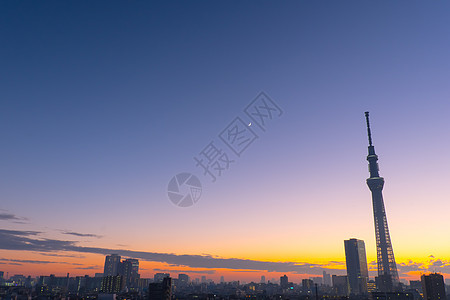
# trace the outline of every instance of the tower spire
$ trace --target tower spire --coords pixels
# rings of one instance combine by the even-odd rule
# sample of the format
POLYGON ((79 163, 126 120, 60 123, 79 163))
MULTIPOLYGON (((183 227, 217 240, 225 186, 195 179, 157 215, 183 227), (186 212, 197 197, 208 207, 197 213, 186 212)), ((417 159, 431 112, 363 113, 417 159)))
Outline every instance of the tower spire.
POLYGON ((384 292, 395 291, 396 287, 399 283, 399 279, 391 241, 389 231, 382 193, 382 191, 384 184, 384 179, 379 174, 378 162, 378 157, 375 153, 374 147, 372 143, 370 126, 369 121, 369 112, 365 112, 368 134, 369 143, 367 160, 369 163, 369 168, 370 176, 367 180, 367 184, 372 194, 372 199, 374 218, 377 249, 378 280, 377 285, 378 289, 384 292))
POLYGON ((372 140, 370 126, 369 117, 369 113, 367 110, 365 113, 367 128, 369 144, 369 146, 372 146, 372 140))

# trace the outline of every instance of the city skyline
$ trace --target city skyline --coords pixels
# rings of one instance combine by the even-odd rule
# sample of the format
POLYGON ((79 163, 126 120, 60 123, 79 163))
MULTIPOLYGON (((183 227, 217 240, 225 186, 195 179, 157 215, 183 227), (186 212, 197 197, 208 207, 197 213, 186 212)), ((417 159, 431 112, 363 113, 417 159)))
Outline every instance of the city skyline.
POLYGON ((127 3, 118 1, 89 3, 0 2, 0 35, 3 39, 0 88, 0 133, 2 137, 0 177, 0 270, 12 274, 47 275, 102 273, 105 254, 139 259, 139 270, 145 278, 159 272, 190 274, 228 280, 259 281, 262 275, 269 279, 287 275, 294 283, 325 272, 342 276, 346 271, 343 241, 353 237, 365 241, 370 278, 377 274, 376 254, 371 197, 365 182, 367 177, 365 111, 369 111, 385 185, 383 193, 400 280, 419 279, 422 273, 434 271, 450 277, 450 243, 444 237, 450 235, 450 220, 438 213, 450 210, 446 187, 450 177, 446 148, 450 149, 449 88, 446 80, 450 74, 448 55, 450 51, 448 3, 386 2, 309 3, 305 1, 269 2, 177 2, 127 3), (195 164, 194 158, 237 117, 245 118, 245 107, 263 91, 284 111, 265 131, 250 122, 249 126, 258 137, 241 155, 228 154, 236 162, 214 183, 195 164), (181 208, 173 205, 166 194, 170 179, 182 172, 194 173, 202 182, 202 197, 191 207, 181 208))

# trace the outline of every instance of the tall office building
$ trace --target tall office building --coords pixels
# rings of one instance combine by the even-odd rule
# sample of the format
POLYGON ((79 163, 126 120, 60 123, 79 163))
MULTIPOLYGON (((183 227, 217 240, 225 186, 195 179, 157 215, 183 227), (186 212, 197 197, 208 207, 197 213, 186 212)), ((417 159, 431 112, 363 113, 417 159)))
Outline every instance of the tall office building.
POLYGON ((163 281, 164 278, 169 277, 170 277, 170 274, 168 273, 155 273, 154 276, 154 281, 155 283, 159 283, 163 281))
POLYGON ((189 282, 189 276, 186 274, 179 274, 178 277, 178 285, 183 287, 188 286, 189 282))
POLYGON ((319 285, 319 286, 323 284, 322 277, 310 277, 309 279, 313 281, 313 283, 319 285))
POLYGON ((139 263, 138 259, 127 259, 123 261, 122 261, 120 270, 119 271, 119 275, 123 275, 125 284, 128 287, 136 287, 138 283, 139 277, 140 277, 138 273, 139 269, 139 263))
POLYGON ((314 285, 313 281, 310 279, 302 279, 302 290, 305 292, 311 291, 314 285))
POLYGON ((150 283, 148 289, 148 299, 151 300, 171 300, 172 298, 172 279, 169 277, 164 277, 162 281, 163 282, 155 283, 150 283))
POLYGON ((265 284, 266 283, 266 279, 264 275, 262 275, 261 278, 260 283, 265 284))
POLYGON ((364 241, 356 239, 350 239, 344 241, 346 260, 347 274, 351 293, 356 295, 363 294, 367 294, 368 270, 365 247, 364 241))
POLYGON ((288 278, 287 275, 283 275, 285 276, 281 276, 280 279, 280 284, 281 288, 285 289, 288 288, 289 284, 288 282, 288 278))
POLYGON ((425 275, 425 274, 421 276, 423 295, 423 299, 426 300, 446 300, 446 296, 445 289, 444 279, 442 275, 438 273, 432 273, 428 275, 425 275))
POLYGON ((331 278, 330 274, 326 273, 326 271, 323 271, 323 283, 325 286, 329 286, 333 285, 331 283, 331 278))
POLYGON ((115 276, 119 274, 120 272, 120 266, 121 256, 120 256, 116 254, 114 254, 106 256, 105 260, 104 269, 104 273, 103 275, 104 277, 109 276, 115 276))
POLYGON ((392 245, 390 238, 389 230, 387 220, 382 193, 382 191, 384 184, 384 178, 380 177, 378 163, 377 164, 378 157, 375 153, 375 149, 372 143, 371 131, 369 121, 369 112, 365 112, 369 142, 367 159, 369 163, 370 178, 367 179, 367 184, 372 193, 372 198, 374 218, 377 250, 377 259, 378 271, 377 286, 380 291, 385 292, 394 291, 397 287, 399 282, 399 278, 392 245))

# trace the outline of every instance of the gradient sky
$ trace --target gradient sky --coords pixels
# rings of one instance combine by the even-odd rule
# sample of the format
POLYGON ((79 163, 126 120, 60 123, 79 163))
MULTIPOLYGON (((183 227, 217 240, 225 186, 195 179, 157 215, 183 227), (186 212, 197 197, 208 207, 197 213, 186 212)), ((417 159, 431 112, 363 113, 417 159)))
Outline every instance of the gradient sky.
POLYGON ((104 255, 113 252, 141 259, 141 276, 148 277, 161 270, 219 279, 258 280, 262 274, 271 280, 285 273, 295 281, 322 273, 323 268, 333 274, 345 274, 344 240, 353 237, 364 239, 369 263, 376 260, 371 197, 367 185, 367 142, 364 111, 370 111, 374 144, 379 157, 380 173, 385 179, 384 197, 394 250, 402 279, 417 279, 421 272, 439 271, 450 275, 450 203, 447 188, 450 181, 449 155, 450 101, 450 2, 409 1, 163 1, 65 1, 1 1, 0 6, 0 240, 0 271, 36 275, 92 274, 103 271, 104 255), (218 140, 218 135, 263 90, 285 111, 264 133, 256 128, 259 137, 214 184, 196 167, 193 159, 211 140, 218 140), (174 174, 190 171, 201 179, 204 191, 197 205, 179 209, 167 199, 167 184, 174 174))

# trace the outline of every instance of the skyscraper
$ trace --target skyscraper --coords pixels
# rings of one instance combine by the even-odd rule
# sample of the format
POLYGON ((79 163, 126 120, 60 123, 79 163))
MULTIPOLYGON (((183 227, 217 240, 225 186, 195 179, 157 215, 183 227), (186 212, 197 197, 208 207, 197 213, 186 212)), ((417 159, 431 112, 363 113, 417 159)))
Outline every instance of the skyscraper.
POLYGON ((332 285, 331 281, 331 277, 330 274, 326 273, 326 271, 323 271, 323 284, 326 286, 330 286, 332 285))
POLYGON ((367 179, 367 184, 372 193, 372 198, 374 218, 376 239, 377 251, 378 279, 377 282, 378 289, 383 292, 393 291, 398 286, 399 280, 393 249, 391 242, 382 194, 382 190, 384 185, 384 178, 380 177, 378 163, 377 164, 378 157, 373 146, 369 121, 369 112, 365 112, 369 142, 367 159, 369 163, 370 178, 367 179))
POLYGON ((170 274, 168 273, 155 273, 154 276, 154 282, 157 283, 162 282, 164 278, 169 277, 170 277, 170 274))
POLYGON ((281 276, 280 279, 280 284, 281 288, 285 289, 288 288, 288 278, 285 274, 284 276, 281 276))
POLYGON ((350 239, 344 241, 346 260, 347 274, 351 293, 356 295, 361 294, 367 294, 368 271, 366 255, 365 246, 364 241, 356 239, 350 239))
POLYGON ((302 290, 305 292, 311 291, 313 287, 314 284, 312 280, 310 279, 302 279, 302 290))
POLYGON ((428 275, 422 275, 421 277, 423 293, 423 299, 426 300, 446 300, 446 295, 445 290, 444 279, 442 275, 438 273, 432 273, 428 275))
POLYGON ((120 265, 121 256, 120 256, 116 254, 114 254, 106 256, 105 260, 104 269, 104 277, 109 276, 115 276, 119 274, 120 270, 119 271, 120 265))
POLYGON ((127 259, 123 261, 122 260, 120 271, 119 269, 119 274, 124 276, 124 281, 126 286, 129 287, 136 287, 138 282, 139 276, 138 271, 139 273, 139 263, 138 259, 127 259))
POLYGON ((169 277, 164 277, 162 281, 163 282, 155 283, 150 283, 148 289, 148 299, 151 300, 168 300, 172 299, 172 279, 169 277))
POLYGON ((178 277, 178 285, 183 287, 188 286, 189 282, 189 276, 186 274, 179 274, 178 277))

